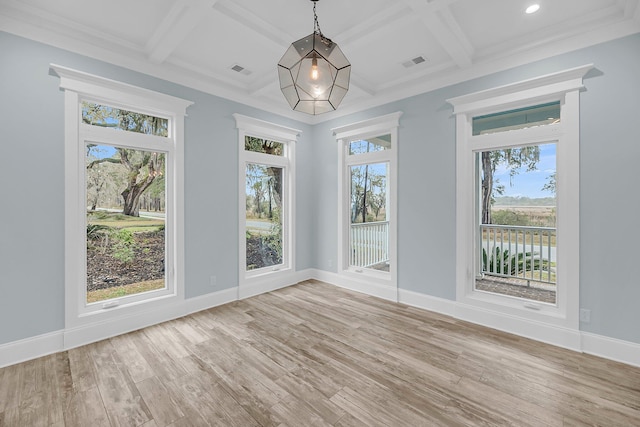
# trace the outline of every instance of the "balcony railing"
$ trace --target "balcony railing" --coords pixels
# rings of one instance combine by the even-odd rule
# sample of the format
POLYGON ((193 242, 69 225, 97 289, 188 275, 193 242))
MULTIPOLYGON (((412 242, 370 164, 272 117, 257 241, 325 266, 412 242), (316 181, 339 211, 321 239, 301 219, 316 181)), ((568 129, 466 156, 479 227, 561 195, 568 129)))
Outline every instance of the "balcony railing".
POLYGON ((374 267, 385 264, 389 261, 389 221, 378 221, 365 223, 351 224, 350 231, 350 265, 358 267, 374 267))
POLYGON ((479 262, 483 275, 522 279, 528 282, 532 281, 550 284, 556 284, 555 266, 556 260, 556 229, 547 227, 530 227, 503 225, 481 224, 480 228, 479 251, 479 262))

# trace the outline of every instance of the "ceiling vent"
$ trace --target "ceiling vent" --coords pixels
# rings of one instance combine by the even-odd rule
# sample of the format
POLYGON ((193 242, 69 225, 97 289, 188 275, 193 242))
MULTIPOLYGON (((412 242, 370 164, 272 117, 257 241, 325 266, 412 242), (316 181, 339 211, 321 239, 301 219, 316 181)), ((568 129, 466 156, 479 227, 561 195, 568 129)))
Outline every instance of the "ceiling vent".
POLYGON ((233 65, 230 69, 241 74, 246 75, 250 75, 252 72, 237 64, 233 65))
POLYGON ((418 56, 414 58, 403 62, 402 61, 402 65, 406 68, 409 68, 415 65, 417 65, 426 62, 426 58, 422 56, 418 56))

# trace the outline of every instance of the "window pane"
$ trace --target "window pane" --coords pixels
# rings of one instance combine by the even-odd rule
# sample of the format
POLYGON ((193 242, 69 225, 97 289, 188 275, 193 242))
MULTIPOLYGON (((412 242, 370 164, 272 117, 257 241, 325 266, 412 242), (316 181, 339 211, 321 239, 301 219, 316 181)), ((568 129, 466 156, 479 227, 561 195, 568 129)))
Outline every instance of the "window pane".
POLYGON ((476 281, 476 289, 535 301, 556 304, 556 199, 555 195, 556 157, 556 143, 531 146, 527 146, 477 153, 476 161, 478 173, 478 211, 479 219, 477 256, 479 269, 476 281))
POLYGON ((87 303, 96 302, 165 288, 165 154, 111 146, 87 144, 86 149, 86 187, 87 225, 86 235, 87 251, 87 303))
POLYGON ((473 135, 487 134, 546 125, 560 122, 560 102, 545 104, 492 114, 473 118, 473 135))
POLYGON ((283 168, 257 164, 248 163, 246 167, 246 267, 247 271, 283 264, 283 223, 282 219, 283 193, 283 168))
POLYGON ((267 154, 279 156, 284 156, 284 144, 279 142, 249 136, 245 136, 245 150, 250 151, 267 154))
POLYGON ((384 135, 376 137, 372 138, 369 138, 365 140, 361 140, 353 141, 349 143, 349 155, 355 155, 372 152, 387 150, 391 148, 391 135, 384 135))
POLYGON ((388 196, 388 163, 377 163, 350 167, 350 266, 369 268, 384 271, 389 271, 389 251, 388 247, 389 221, 387 208, 388 196))
POLYGON ((168 137, 168 119, 156 117, 103 105, 87 102, 82 102, 82 119, 83 123, 95 126, 105 127, 114 129, 165 137, 168 137))

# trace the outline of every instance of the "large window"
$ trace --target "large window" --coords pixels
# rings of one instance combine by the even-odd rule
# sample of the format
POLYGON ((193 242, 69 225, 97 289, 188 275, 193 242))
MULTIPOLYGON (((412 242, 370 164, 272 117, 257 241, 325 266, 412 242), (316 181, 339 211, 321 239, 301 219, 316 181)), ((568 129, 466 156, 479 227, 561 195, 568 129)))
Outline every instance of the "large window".
POLYGON ((240 297, 247 296, 287 284, 287 277, 295 271, 294 254, 294 211, 293 207, 295 142, 299 131, 237 114, 235 116, 239 131, 239 177, 240 197, 239 210, 241 215, 240 222, 240 297))
POLYGON ((560 326, 578 329, 579 251, 579 93, 587 66, 450 100, 457 117, 457 271, 456 276, 458 301, 485 309, 560 326))
POLYGON ((338 272, 355 287, 389 299, 397 299, 396 260, 396 219, 397 130, 400 113, 395 113, 390 115, 334 129, 339 147, 340 175, 338 272))
POLYGON ((66 170, 65 217, 65 254, 67 326, 100 321, 109 317, 134 313, 144 306, 164 304, 175 298, 182 298, 183 256, 182 187, 183 123, 185 110, 190 102, 67 69, 51 66, 61 79, 61 86, 65 91, 65 166, 66 170))

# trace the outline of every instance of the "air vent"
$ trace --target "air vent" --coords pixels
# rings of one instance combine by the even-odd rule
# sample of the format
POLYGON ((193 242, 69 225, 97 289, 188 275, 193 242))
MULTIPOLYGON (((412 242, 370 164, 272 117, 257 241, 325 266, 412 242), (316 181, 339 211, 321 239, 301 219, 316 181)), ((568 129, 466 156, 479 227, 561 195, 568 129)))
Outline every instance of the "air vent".
POLYGON ((415 65, 417 65, 426 62, 426 58, 422 56, 418 56, 416 57, 406 61, 402 62, 402 64, 405 68, 409 68, 415 65))
POLYGON ((250 75, 251 73, 252 72, 248 70, 241 66, 237 64, 233 65, 230 69, 241 74, 246 75, 250 75))

